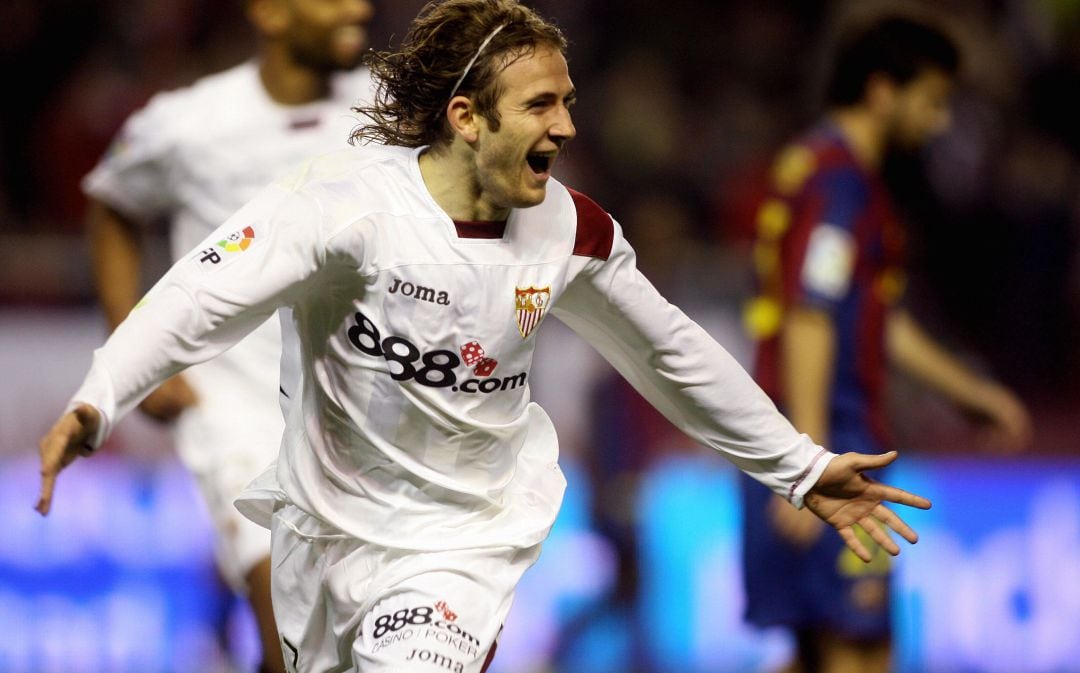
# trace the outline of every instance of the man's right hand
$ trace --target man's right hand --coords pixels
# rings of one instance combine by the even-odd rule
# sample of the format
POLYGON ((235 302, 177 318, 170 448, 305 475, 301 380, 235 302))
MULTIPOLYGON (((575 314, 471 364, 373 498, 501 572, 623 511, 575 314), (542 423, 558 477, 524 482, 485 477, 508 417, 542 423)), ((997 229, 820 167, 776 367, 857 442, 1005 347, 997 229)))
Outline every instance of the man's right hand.
POLYGON ((197 395, 182 376, 178 374, 167 380, 140 403, 139 409, 154 420, 161 422, 168 422, 174 420, 186 409, 196 404, 198 400, 197 395))

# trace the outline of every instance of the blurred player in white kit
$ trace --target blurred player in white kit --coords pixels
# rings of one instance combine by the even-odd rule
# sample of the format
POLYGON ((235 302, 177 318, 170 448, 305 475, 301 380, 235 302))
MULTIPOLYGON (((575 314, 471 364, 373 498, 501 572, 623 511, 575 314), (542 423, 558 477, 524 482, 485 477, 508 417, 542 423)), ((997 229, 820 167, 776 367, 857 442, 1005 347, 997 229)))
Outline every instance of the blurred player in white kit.
MULTIPOLYGON (((159 221, 168 222, 172 259, 179 259, 271 181, 299 161, 346 145, 356 120, 349 108, 370 98, 370 73, 359 66, 374 10, 369 0, 245 0, 245 10, 260 39, 256 57, 228 70, 205 77, 186 88, 158 94, 128 119, 112 146, 82 184, 89 199, 88 226, 98 293, 110 330, 122 322, 141 295, 142 229, 159 221)), ((258 623, 263 657, 261 671, 280 673, 285 671, 270 602, 270 534, 237 513, 232 501, 245 485, 277 456, 284 424, 278 402, 295 383, 295 367, 282 360, 286 372, 279 383, 282 332, 277 320, 271 318, 225 354, 167 380, 139 405, 152 418, 174 423, 174 439, 182 460, 195 476, 216 528, 218 567, 233 590, 248 596, 258 623)), ((222 255, 236 243, 220 241, 222 255)))

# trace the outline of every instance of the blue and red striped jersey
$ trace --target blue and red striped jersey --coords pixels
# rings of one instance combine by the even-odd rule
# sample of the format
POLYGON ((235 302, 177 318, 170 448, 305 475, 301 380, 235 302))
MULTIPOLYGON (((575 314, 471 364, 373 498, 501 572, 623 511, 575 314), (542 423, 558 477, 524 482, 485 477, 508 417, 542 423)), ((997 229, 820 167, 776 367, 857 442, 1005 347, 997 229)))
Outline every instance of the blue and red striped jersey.
POLYGON ((779 333, 786 311, 793 306, 810 306, 827 312, 833 320, 837 338, 835 368, 830 394, 829 444, 836 450, 875 451, 888 443, 883 398, 886 369, 884 327, 886 312, 903 291, 904 235, 881 178, 859 164, 836 127, 824 122, 781 152, 772 169, 769 192, 757 212, 754 261, 759 293, 746 309, 746 323, 757 344, 755 375, 762 388, 782 407, 784 395, 780 373, 779 333))

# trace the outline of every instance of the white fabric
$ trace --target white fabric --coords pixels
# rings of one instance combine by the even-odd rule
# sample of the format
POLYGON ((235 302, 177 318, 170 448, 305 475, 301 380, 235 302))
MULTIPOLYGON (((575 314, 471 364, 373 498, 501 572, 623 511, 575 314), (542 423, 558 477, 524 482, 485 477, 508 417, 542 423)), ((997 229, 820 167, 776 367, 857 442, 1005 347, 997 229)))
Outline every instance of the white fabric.
POLYGON ((272 602, 288 668, 295 673, 356 670, 367 673, 434 670, 462 673, 480 672, 510 608, 514 590, 523 573, 538 559, 540 545, 524 549, 510 547, 422 552, 404 552, 366 543, 345 535, 290 505, 273 514, 272 525, 275 567, 272 602))
POLYGON ((303 376, 302 397, 291 407, 277 468, 263 473, 238 503, 265 526, 274 503, 289 502, 347 534, 382 546, 426 551, 489 546, 531 547, 544 539, 557 513, 565 483, 557 464, 557 439, 547 415, 530 401, 528 384, 536 332, 524 339, 515 313, 517 292, 532 289, 549 291, 548 309, 589 341, 681 428, 798 505, 833 456, 793 429, 738 364, 697 325, 665 301, 636 269, 633 254, 616 222, 603 215, 612 249, 608 259, 573 255, 579 214, 569 190, 552 179, 542 205, 511 212, 503 239, 463 239, 424 187, 418 164, 419 150, 368 146, 322 156, 269 187, 170 271, 95 356, 94 366, 74 399, 96 405, 106 417, 103 432, 158 382, 186 365, 215 357, 281 306, 291 306, 300 341, 303 376), (214 242, 229 237, 250 241, 247 248, 212 256, 214 242), (478 345, 495 364, 493 371, 462 359, 478 345))
MULTIPOLYGON (((256 63, 249 62, 202 79, 189 87, 159 94, 129 118, 105 157, 83 181, 84 192, 141 225, 167 219, 174 261, 210 234, 270 182, 310 156, 344 146, 356 122, 349 108, 359 100, 370 100, 371 80, 365 69, 336 76, 331 97, 308 105, 285 106, 271 100, 261 83, 256 63)), ((236 514, 232 501, 245 484, 276 457, 284 425, 278 406, 278 385, 287 390, 297 378, 295 372, 278 383, 282 332, 276 321, 267 321, 234 348, 213 361, 195 366, 184 373, 200 398, 197 406, 185 412, 177 422, 175 437, 178 453, 197 478, 223 540, 218 557, 230 583, 236 586, 252 564, 267 555, 270 543, 265 532, 236 514)), ((283 368, 293 372, 299 368, 285 360, 283 368)))

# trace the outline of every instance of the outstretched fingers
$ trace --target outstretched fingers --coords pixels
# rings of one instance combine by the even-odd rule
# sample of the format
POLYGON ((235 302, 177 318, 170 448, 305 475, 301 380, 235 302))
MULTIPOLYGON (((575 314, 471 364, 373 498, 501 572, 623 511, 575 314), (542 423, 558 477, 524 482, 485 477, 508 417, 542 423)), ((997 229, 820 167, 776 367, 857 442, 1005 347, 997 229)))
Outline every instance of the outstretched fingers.
POLYGON ((853 526, 847 526, 837 529, 839 534, 848 548, 859 558, 868 564, 872 559, 871 553, 859 538, 855 532, 853 526))
POLYGON ((882 454, 845 453, 830 462, 816 485, 805 495, 804 504, 819 517, 832 525, 838 532, 848 548, 864 562, 870 562, 873 556, 866 547, 877 545, 893 556, 900 553, 900 547, 890 533, 894 531, 911 544, 917 542, 919 535, 886 505, 896 504, 929 510, 931 503, 927 498, 874 480, 862 473, 884 467, 898 458, 895 451, 882 454), (856 527, 862 529, 866 534, 856 533, 856 527))
MULTIPOLYGON (((856 525, 864 531, 875 543, 892 556, 898 556, 901 551, 900 547, 890 535, 887 529, 892 529, 912 543, 917 542, 917 535, 902 519, 883 506, 879 506, 873 513, 859 520, 856 525)), ((855 526, 847 526, 838 530, 846 546, 850 549, 864 562, 871 562, 872 554, 865 544, 863 540, 855 531, 855 526)))
POLYGON ((873 516, 876 520, 881 522, 900 535, 907 541, 913 544, 917 543, 919 538, 917 533, 897 514, 883 505, 879 505, 873 512, 873 516))
MULTIPOLYGON (((893 530, 911 544, 918 542, 918 534, 897 514, 883 504, 878 504, 869 515, 859 520, 859 525, 870 535, 873 540, 894 557, 900 553, 900 548, 889 534, 887 528, 893 530)), ((895 487, 877 483, 871 487, 875 499, 915 507, 921 509, 929 509, 932 503, 925 498, 895 487)))
POLYGON ((55 440, 51 441, 47 438, 40 444, 41 460, 41 487, 39 497, 35 508, 42 516, 47 515, 50 509, 57 475, 63 467, 62 461, 63 453, 63 446, 57 447, 55 440))
POLYGON ((47 475, 43 470, 42 475, 42 485, 38 501, 34 509, 44 516, 49 513, 51 506, 52 495, 55 483, 55 474, 47 475))
POLYGON ((867 490, 867 494, 874 499, 884 502, 889 502, 914 507, 920 509, 930 509, 932 505, 931 501, 926 498, 896 487, 891 486, 878 482, 874 482, 867 490))
POLYGON ((851 466, 855 471, 860 472, 877 470, 885 467, 894 462, 899 454, 894 450, 879 454, 870 454, 852 453, 843 455, 850 455, 852 461, 851 466))
POLYGON ((877 516, 876 510, 874 515, 865 517, 859 521, 859 526, 882 548, 891 555, 895 556, 900 553, 900 548, 888 533, 877 516))

